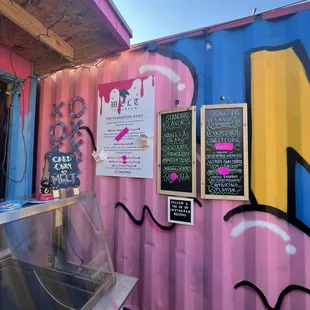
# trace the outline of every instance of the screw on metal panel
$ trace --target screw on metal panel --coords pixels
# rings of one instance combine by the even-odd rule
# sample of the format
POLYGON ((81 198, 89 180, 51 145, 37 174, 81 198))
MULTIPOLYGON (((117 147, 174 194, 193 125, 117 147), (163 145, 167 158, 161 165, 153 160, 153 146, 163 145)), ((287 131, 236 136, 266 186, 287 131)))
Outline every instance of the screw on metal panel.
POLYGON ((226 101, 226 97, 225 96, 221 96, 220 99, 224 104, 226 101))

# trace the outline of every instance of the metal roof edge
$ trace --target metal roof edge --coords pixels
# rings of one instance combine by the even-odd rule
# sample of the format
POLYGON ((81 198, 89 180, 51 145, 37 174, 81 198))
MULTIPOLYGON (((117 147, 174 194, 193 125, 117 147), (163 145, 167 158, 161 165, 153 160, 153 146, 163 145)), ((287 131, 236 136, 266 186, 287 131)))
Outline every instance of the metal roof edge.
POLYGON ((113 1, 114 0, 107 0, 107 1, 110 6, 118 16, 120 21, 126 29, 128 33, 129 33, 131 38, 132 38, 133 33, 132 30, 118 9, 113 1))
POLYGON ((305 10, 310 9, 310 1, 299 4, 295 4, 288 5, 284 7, 277 8, 250 16, 249 16, 234 20, 200 28, 164 37, 135 44, 130 47, 129 51, 146 47, 150 43, 155 42, 160 45, 170 43, 184 37, 195 37, 206 34, 206 32, 211 33, 222 30, 244 26, 259 20, 266 20, 280 17, 299 12, 305 10))

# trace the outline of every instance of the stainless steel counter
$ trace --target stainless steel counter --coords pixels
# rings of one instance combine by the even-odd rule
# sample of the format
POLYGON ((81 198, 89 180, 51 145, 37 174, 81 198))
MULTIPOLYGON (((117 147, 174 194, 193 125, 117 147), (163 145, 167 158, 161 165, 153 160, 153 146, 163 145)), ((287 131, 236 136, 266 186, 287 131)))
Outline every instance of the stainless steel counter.
POLYGON ((138 278, 128 276, 121 274, 116 273, 116 282, 104 296, 97 304, 92 310, 117 310, 121 308, 132 291, 136 284, 138 280, 138 278))
POLYGON ((82 194, 62 199, 57 199, 47 202, 40 204, 29 204, 25 205, 20 209, 10 211, 6 212, 0 213, 0 225, 14 221, 24 218, 30 217, 35 215, 47 212, 75 204, 80 203, 88 199, 92 199, 96 196, 94 192, 89 192, 91 193, 82 194))

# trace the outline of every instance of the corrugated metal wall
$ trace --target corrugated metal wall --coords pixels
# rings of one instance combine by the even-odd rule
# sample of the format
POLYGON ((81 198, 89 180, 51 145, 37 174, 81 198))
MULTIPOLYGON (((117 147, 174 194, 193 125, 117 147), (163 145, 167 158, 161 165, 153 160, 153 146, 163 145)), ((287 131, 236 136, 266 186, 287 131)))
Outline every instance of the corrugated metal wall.
MULTIPOLYGON (((96 132, 97 112, 97 84, 129 79, 149 73, 156 76, 156 93, 155 98, 156 112, 173 108, 175 100, 180 100, 180 106, 211 104, 220 103, 220 97, 224 95, 229 103, 245 102, 249 103, 251 156, 251 200, 247 207, 235 209, 239 202, 203 200, 203 208, 195 207, 195 225, 191 227, 178 226, 171 232, 159 230, 147 214, 142 226, 135 226, 123 210, 114 208, 117 202, 124 203, 136 219, 140 219, 143 206, 148 205, 156 219, 162 224, 166 224, 167 197, 156 195, 156 177, 152 180, 102 177, 95 177, 95 165, 91 155, 92 147, 88 136, 84 134, 81 149, 85 157, 80 165, 82 182, 81 191, 96 190, 109 244, 117 271, 140 277, 139 284, 126 304, 133 309, 170 310, 207 310, 258 310, 267 309, 257 292, 248 287, 233 288, 237 283, 244 280, 252 283, 261 290, 272 307, 285 310, 310 309, 310 297, 304 292, 292 292, 276 305, 281 292, 290 285, 298 285, 310 289, 310 275, 306 260, 310 252, 310 213, 308 208, 310 183, 309 174, 310 148, 307 139, 310 123, 309 99, 310 95, 309 77, 310 73, 310 9, 276 19, 258 21, 250 25, 216 32, 208 36, 212 47, 207 50, 205 37, 185 38, 164 46, 158 46, 156 52, 149 52, 144 48, 123 53, 100 64, 100 68, 82 69, 60 72, 41 82, 40 122, 38 136, 39 181, 43 165, 44 153, 50 149, 49 129, 54 121, 52 115, 53 103, 65 102, 62 120, 70 131, 70 118, 68 114, 68 103, 73 96, 82 96, 88 105, 82 122, 96 132), (232 209, 236 215, 232 216, 223 217, 232 209)), ((66 138, 62 151, 70 149, 69 139, 66 138)))

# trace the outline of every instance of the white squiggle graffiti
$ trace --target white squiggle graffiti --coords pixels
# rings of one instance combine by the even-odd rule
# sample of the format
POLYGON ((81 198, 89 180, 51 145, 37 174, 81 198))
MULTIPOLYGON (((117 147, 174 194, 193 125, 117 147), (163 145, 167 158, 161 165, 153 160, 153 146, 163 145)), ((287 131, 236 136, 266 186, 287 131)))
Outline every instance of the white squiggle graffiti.
MULTIPOLYGON (((243 233, 247 230, 255 227, 266 228, 273 232, 282 238, 284 242, 288 242, 292 239, 290 237, 285 231, 275 224, 270 223, 266 221, 258 220, 245 220, 247 221, 243 221, 237 225, 232 229, 231 234, 232 237, 236 237, 243 233)), ((296 247, 291 244, 287 244, 285 248, 286 252, 290 255, 295 255, 296 253, 296 247)))
POLYGON ((197 153, 196 152, 196 157, 197 161, 201 162, 201 156, 197 153))
POLYGON ((169 68, 162 66, 158 65, 154 65, 148 64, 149 65, 144 65, 140 66, 139 71, 140 74, 143 74, 149 71, 156 71, 163 74, 164 75, 168 78, 175 84, 177 84, 178 82, 177 88, 180 92, 184 90, 186 86, 184 83, 179 83, 180 79, 179 75, 176 72, 169 68))

